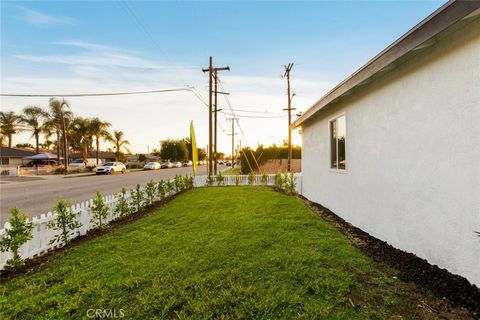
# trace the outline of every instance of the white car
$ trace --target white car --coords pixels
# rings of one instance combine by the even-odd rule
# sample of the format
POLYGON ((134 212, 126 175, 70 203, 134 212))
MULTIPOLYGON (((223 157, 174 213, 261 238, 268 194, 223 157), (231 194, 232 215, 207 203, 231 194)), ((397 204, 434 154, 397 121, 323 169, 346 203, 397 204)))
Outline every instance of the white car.
POLYGON ((173 163, 173 168, 182 168, 183 166, 181 162, 178 161, 173 163))
POLYGON ((112 174, 116 172, 126 173, 126 167, 123 163, 119 162, 107 162, 101 166, 96 169, 96 173, 97 175, 104 174, 112 174))
MULTIPOLYGON (((83 168, 88 167, 92 168, 96 167, 96 159, 94 158, 87 158, 87 160, 85 163, 83 159, 74 159, 70 162, 69 166, 77 168, 83 168)), ((102 163, 102 161, 100 158, 99 160, 99 165, 103 164, 102 163)))
POLYGON ((156 162, 149 162, 144 165, 144 170, 157 170, 161 168, 161 167, 160 163, 156 162))

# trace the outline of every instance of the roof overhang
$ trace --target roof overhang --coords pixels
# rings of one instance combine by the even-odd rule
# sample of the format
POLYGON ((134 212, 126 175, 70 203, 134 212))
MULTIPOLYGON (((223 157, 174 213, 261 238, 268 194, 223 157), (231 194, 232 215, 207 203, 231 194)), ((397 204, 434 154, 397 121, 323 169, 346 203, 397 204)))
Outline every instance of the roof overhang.
POLYGON ((330 104, 336 101, 340 98, 352 93, 353 89, 368 82, 376 73, 388 71, 393 68, 392 64, 412 51, 429 46, 429 41, 438 34, 471 14, 480 8, 480 1, 449 1, 414 27, 393 43, 378 54, 359 69, 331 90, 319 100, 291 124, 290 128, 294 129, 300 125, 330 104))

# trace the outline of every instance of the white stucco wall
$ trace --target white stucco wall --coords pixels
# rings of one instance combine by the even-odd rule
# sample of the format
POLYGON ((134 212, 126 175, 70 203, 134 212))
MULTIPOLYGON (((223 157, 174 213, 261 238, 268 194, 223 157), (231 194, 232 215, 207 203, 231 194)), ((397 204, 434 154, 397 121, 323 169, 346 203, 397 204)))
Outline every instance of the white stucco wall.
POLYGON ((480 230, 480 19, 469 25, 449 35, 408 61, 331 108, 323 111, 303 125, 302 186, 304 197, 323 205, 352 224, 400 249, 410 252, 465 278, 480 287, 480 238, 473 233, 480 230), (347 160, 347 173, 332 172, 329 168, 328 122, 333 116, 346 112, 347 132, 346 154, 347 160))

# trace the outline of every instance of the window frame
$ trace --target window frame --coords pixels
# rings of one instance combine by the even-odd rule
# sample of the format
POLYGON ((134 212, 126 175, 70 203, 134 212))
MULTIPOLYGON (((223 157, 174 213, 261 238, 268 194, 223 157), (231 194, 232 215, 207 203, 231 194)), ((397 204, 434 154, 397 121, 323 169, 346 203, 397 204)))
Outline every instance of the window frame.
MULTIPOLYGON (((337 166, 336 168, 332 167, 332 144, 331 146, 332 138, 332 123, 343 116, 345 119, 345 160, 347 160, 347 143, 348 145, 347 138, 348 134, 346 133, 348 132, 347 127, 347 118, 346 111, 342 113, 338 114, 328 120, 327 126, 328 134, 328 139, 329 159, 328 163, 329 169, 330 172, 341 173, 347 173, 347 166, 346 164, 344 169, 338 167, 338 139, 335 139, 336 143, 336 152, 337 166)), ((336 128, 338 132, 338 125, 336 125, 336 128)))

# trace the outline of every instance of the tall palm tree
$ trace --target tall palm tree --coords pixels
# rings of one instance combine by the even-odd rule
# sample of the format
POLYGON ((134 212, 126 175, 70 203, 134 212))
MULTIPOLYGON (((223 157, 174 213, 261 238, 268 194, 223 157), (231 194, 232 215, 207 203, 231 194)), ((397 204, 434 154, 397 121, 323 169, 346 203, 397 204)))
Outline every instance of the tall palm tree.
POLYGON ((112 140, 112 137, 108 129, 111 125, 111 124, 105 121, 100 120, 97 116, 96 118, 94 118, 90 121, 91 131, 94 137, 95 137, 96 151, 96 163, 98 167, 99 161, 99 157, 100 139, 102 138, 105 140, 112 140))
POLYGON ((20 122, 27 126, 27 130, 32 131, 32 136, 35 139, 36 153, 39 153, 39 138, 40 134, 43 130, 43 124, 44 120, 48 117, 48 113, 40 107, 34 106, 28 106, 23 109, 23 114, 21 117, 20 122))
POLYGON ((77 150, 81 153, 83 161, 86 163, 88 159, 88 154, 90 150, 92 144, 93 138, 93 133, 91 123, 89 119, 79 117, 75 117, 71 122, 69 126, 69 132, 70 130, 69 138, 70 144, 73 149, 77 150))
POLYGON ((2 135, 3 136, 7 137, 8 141, 8 147, 10 148, 12 147, 13 135, 20 131, 18 124, 20 119, 21 118, 12 111, 5 112, 1 111, 0 112, 0 131, 2 135))
POLYGON ((115 130, 112 137, 110 141, 114 144, 115 153, 116 157, 116 160, 119 161, 122 154, 122 149, 129 153, 130 153, 130 150, 126 146, 131 144, 128 140, 124 140, 124 132, 115 130))
POLYGON ((60 155, 61 137, 63 137, 63 141, 65 157, 66 162, 68 157, 67 138, 67 132, 65 122, 65 120, 73 117, 73 113, 69 110, 68 111, 69 106, 68 102, 64 100, 59 100, 52 97, 49 102, 49 107, 50 111, 49 114, 49 120, 47 126, 54 128, 56 134, 57 142, 56 144, 57 148, 57 161, 60 162, 60 155))

